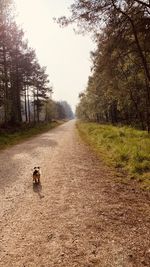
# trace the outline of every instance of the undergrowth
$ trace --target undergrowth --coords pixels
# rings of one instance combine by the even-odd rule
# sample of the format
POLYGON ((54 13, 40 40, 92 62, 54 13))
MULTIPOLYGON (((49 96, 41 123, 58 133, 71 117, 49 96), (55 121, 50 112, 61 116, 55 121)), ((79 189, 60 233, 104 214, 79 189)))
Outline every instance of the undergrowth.
POLYGON ((28 124, 23 124, 18 127, 14 127, 0 128, 0 149, 4 149, 12 145, 14 145, 20 142, 29 138, 45 132, 61 124, 63 122, 57 121, 49 123, 41 123, 26 125, 28 124))
POLYGON ((104 125, 93 123, 88 123, 79 121, 81 122, 77 122, 77 127, 79 131, 82 138, 88 143, 89 143, 96 152, 101 155, 101 156, 107 164, 109 164, 120 170, 124 170, 128 175, 132 179, 136 178, 140 182, 142 183, 145 188, 150 188, 150 135, 145 131, 138 130, 131 127, 123 126, 125 127, 117 127, 110 125, 104 125))

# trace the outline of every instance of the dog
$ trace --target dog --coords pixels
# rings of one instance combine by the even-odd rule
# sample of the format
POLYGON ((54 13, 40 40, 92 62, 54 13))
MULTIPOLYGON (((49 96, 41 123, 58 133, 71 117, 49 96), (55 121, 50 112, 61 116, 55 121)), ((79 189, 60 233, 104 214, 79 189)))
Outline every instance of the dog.
POLYGON ((33 174, 33 183, 38 184, 40 183, 41 173, 40 167, 34 167, 33 174))

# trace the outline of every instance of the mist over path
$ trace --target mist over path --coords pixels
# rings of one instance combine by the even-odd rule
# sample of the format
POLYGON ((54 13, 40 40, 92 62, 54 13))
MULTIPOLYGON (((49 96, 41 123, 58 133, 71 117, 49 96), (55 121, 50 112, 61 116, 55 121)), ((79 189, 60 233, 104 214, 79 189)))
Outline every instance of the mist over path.
POLYGON ((102 267, 135 267, 150 266, 150 200, 149 193, 143 191, 131 185, 127 185, 115 182, 116 178, 114 173, 99 160, 81 140, 78 135, 75 125, 75 119, 48 132, 31 139, 6 150, 0 153, 0 261, 0 266, 5 267, 46 267, 57 266, 72 267, 76 266, 83 267, 93 267, 97 266, 102 267), (32 181, 32 170, 34 166, 40 166, 42 170, 41 185, 37 186, 33 186, 32 181))

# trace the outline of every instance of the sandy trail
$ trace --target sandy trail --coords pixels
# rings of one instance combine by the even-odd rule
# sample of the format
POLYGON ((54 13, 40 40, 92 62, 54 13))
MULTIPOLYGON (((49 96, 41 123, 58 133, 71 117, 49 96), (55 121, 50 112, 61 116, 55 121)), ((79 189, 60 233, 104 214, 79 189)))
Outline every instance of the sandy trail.
POLYGON ((72 267, 76 266, 83 267, 91 267, 95 266, 104 267, 135 267, 150 266, 150 194, 140 190, 132 185, 126 185, 114 182, 114 174, 90 152, 88 147, 81 141, 77 134, 74 121, 71 121, 49 132, 6 150, 0 153, 0 263, 0 267, 46 267, 57 266, 72 267), (41 166, 42 170, 41 186, 35 187, 32 184, 31 169, 35 166, 41 166))

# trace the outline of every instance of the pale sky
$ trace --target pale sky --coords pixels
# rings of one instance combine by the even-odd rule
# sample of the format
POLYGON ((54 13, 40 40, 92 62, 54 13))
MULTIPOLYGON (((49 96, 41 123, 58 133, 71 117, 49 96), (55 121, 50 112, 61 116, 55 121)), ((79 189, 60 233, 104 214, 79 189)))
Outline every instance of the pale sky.
POLYGON ((46 66, 54 92, 53 99, 58 100, 66 100, 74 110, 78 100, 79 93, 85 89, 90 71, 91 62, 90 61, 90 51, 94 49, 94 45, 89 36, 83 36, 75 34, 73 30, 74 25, 63 29, 53 22, 53 18, 69 14, 68 8, 73 1, 71 0, 15 0, 18 15, 17 22, 21 25, 25 32, 25 35, 29 41, 29 45, 36 50, 36 53, 39 60, 40 64, 46 66))

